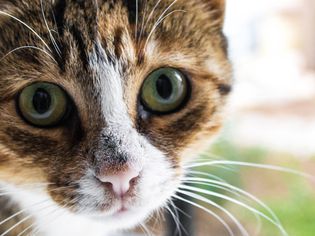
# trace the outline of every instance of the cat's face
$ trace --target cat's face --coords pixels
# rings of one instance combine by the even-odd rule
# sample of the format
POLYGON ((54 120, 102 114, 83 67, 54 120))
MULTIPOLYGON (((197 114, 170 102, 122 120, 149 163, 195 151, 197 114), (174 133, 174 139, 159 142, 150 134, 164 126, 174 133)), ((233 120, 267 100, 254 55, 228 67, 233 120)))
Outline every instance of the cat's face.
POLYGON ((226 42, 222 33, 224 9, 224 0, 141 0, 84 0, 54 0, 49 1, 29 0, 12 1, 0 0, 0 57, 4 56, 0 62, 0 180, 13 184, 49 183, 44 191, 58 204, 74 212, 115 222, 121 228, 128 227, 137 223, 166 202, 176 190, 185 171, 183 166, 192 153, 199 152, 200 143, 211 138, 221 127, 221 111, 230 88, 230 67, 226 53, 226 42))

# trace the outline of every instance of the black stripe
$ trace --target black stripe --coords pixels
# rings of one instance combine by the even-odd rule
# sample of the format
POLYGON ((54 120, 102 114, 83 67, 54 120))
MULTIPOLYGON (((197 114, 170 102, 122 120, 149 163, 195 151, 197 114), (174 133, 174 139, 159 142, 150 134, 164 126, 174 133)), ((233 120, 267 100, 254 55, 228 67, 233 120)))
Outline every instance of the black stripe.
POLYGON ((124 4, 128 11, 128 16, 130 25, 131 24, 135 24, 137 19, 137 10, 138 10, 139 14, 141 11, 140 9, 142 7, 142 1, 140 0, 123 0, 123 4, 124 4), (138 5, 138 7, 137 8, 137 3, 138 5))
POLYGON ((56 59, 61 70, 61 71, 65 71, 65 68, 67 53, 65 49, 65 44, 64 46, 62 42, 60 42, 60 38, 62 38, 64 34, 65 27, 64 26, 65 16, 65 12, 67 5, 65 0, 62 0, 58 1, 53 10, 53 14, 54 20, 56 23, 57 29, 59 36, 60 37, 54 39, 57 40, 57 43, 61 52, 61 57, 58 55, 55 56, 56 59))
POLYGON ((58 31, 61 36, 63 35, 64 30, 65 12, 67 4, 66 6, 66 0, 61 0, 55 5, 54 12, 55 20, 56 22, 58 31))
POLYGON ((78 47, 79 55, 83 65, 84 69, 87 70, 88 68, 88 57, 86 52, 87 46, 85 42, 83 34, 76 26, 72 25, 69 29, 70 33, 72 34, 73 38, 75 41, 78 47))

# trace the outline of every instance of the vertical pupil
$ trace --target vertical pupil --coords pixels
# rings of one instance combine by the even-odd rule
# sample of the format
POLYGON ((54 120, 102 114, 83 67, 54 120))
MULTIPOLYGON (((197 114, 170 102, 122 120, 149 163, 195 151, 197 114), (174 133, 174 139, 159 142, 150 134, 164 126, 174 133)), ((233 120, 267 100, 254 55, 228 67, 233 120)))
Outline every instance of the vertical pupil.
POLYGON ((51 105, 51 97, 49 93, 45 90, 41 88, 38 88, 35 92, 34 96, 33 97, 33 104, 34 108, 39 114, 43 114, 47 112, 49 109, 51 105))
POLYGON ((171 97, 173 91, 173 87, 169 77, 166 76, 166 75, 162 75, 157 79, 156 84, 156 88, 158 93, 163 99, 167 99, 171 97))

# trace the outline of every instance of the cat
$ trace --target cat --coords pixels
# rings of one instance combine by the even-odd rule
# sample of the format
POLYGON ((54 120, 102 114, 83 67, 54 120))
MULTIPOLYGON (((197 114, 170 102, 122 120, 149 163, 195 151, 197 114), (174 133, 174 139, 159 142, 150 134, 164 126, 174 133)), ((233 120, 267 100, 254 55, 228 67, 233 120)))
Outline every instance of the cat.
POLYGON ((228 44, 223 31, 225 8, 224 0, 6 0, 0 0, 0 179, 1 183, 0 202, 0 235, 42 235, 46 236, 67 235, 86 235, 99 236, 110 235, 114 232, 131 229, 142 223, 154 212, 166 206, 175 194, 187 172, 184 166, 210 144, 221 128, 223 121, 225 104, 232 87, 232 68, 228 56, 228 44))

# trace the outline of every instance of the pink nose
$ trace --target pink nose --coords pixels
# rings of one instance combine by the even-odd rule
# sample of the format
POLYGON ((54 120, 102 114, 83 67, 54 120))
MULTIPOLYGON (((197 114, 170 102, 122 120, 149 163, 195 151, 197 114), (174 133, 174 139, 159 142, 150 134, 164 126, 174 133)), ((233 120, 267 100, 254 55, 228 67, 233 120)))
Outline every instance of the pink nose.
POLYGON ((139 176, 139 171, 135 170, 131 168, 126 169, 128 170, 122 171, 114 175, 103 176, 97 177, 100 181, 107 185, 111 187, 114 193, 119 197, 123 197, 135 183, 135 182, 139 176))

